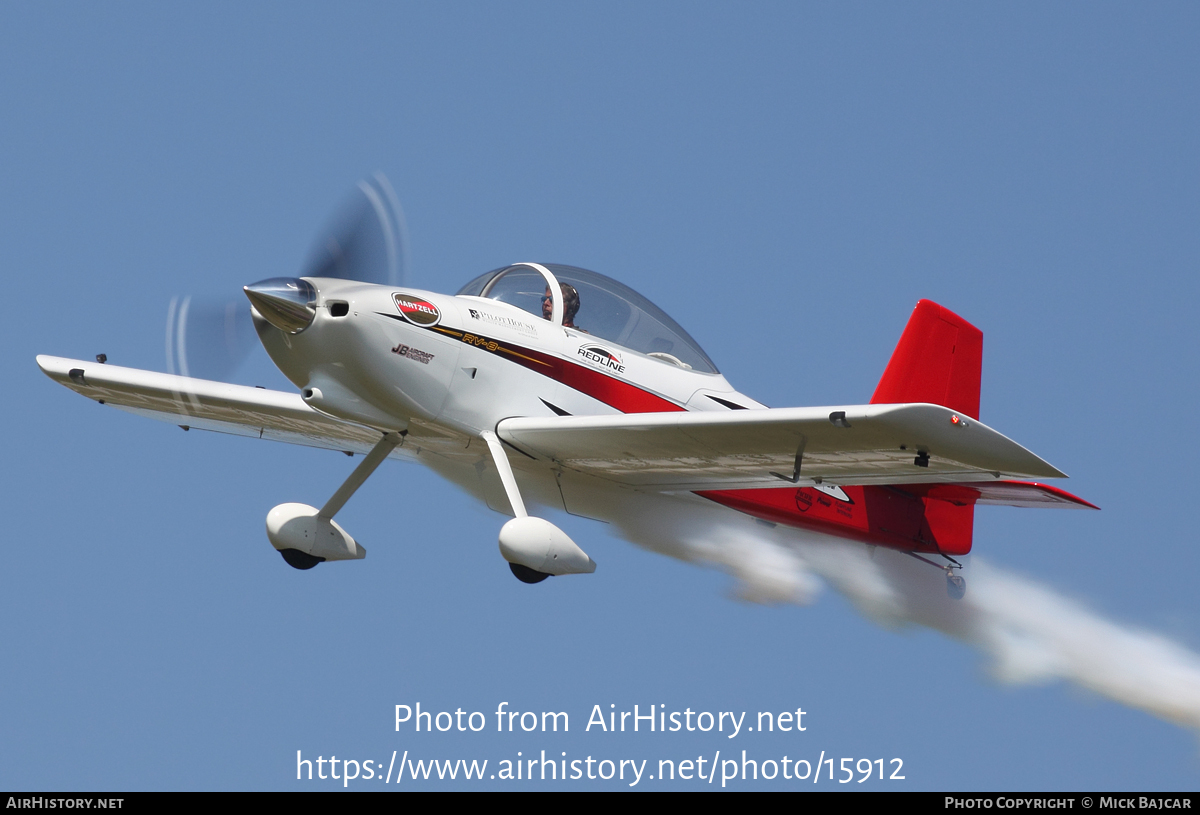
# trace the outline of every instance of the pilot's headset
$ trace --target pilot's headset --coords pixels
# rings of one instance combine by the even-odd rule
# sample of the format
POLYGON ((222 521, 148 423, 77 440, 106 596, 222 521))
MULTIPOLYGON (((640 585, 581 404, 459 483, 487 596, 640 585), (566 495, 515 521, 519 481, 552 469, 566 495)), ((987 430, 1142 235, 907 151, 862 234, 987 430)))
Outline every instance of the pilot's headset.
POLYGON ((569 284, 565 283, 560 283, 563 299, 564 314, 562 324, 568 327, 573 327, 574 323, 574 319, 578 312, 580 307, 580 299, 577 290, 569 284))

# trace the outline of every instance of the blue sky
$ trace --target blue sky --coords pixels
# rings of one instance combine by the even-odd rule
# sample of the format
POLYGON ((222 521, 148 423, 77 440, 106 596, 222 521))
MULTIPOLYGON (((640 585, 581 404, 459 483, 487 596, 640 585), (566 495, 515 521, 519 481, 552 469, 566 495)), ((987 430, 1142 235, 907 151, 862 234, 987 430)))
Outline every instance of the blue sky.
MULTIPOLYGON (((873 789, 1195 789, 1200 776, 1196 733, 1066 681, 1000 683, 990 656, 923 626, 878 626, 829 585, 812 606, 747 604, 730 574, 648 552, 575 518, 568 531, 601 564, 596 574, 527 587, 512 579, 495 549, 501 518, 416 465, 384 466, 338 517, 371 551, 368 560, 295 573, 271 550, 262 528, 267 510, 284 501, 322 502, 351 470, 342 455, 180 430, 96 406, 49 382, 32 362, 38 352, 163 370, 166 305, 176 294, 221 295, 260 278, 295 273, 329 212, 362 175, 385 171, 406 207, 416 285, 444 292, 509 261, 544 260, 593 268, 637 288, 689 330, 735 387, 773 407, 866 402, 917 299, 933 298, 985 331, 982 419, 1073 476, 1063 486, 1103 507, 1099 513, 982 508, 976 515, 976 555, 1114 622, 1200 651, 1195 495, 1200 96, 1199 12, 1188 4, 469 4, 8 4, 0 8, 0 258, 8 295, 4 321, 6 546, 0 582, 5 647, 0 682, 0 787, 34 789, 309 789, 336 782, 295 782, 296 754, 386 762, 394 750, 423 758, 509 759, 537 754, 636 760, 703 756, 903 758, 905 780, 845 785, 873 789), (806 710, 804 734, 584 733, 593 705, 633 706, 717 711, 806 710), (396 733, 395 704, 437 711, 555 710, 571 715, 570 734, 396 733)), ((262 352, 236 375, 241 382, 289 388, 262 352)), ((1115 658, 1101 636, 1097 660, 1115 658)), ((759 788, 807 787, 778 779, 759 788)))

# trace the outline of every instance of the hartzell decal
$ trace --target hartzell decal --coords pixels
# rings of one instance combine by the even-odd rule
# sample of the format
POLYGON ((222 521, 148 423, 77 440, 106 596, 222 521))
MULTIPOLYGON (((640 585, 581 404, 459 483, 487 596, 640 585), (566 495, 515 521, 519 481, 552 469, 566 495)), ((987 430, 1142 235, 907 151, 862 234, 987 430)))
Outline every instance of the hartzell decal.
POLYGON ((403 344, 400 344, 390 350, 391 352, 400 356, 428 365, 435 355, 403 344))
POLYGON ((473 319, 495 326, 511 329, 527 337, 536 339, 538 335, 536 329, 533 324, 510 317, 495 315, 488 312, 471 308, 467 310, 473 319))
POLYGON ((411 323, 424 327, 432 327, 440 321, 440 313, 437 307, 426 300, 404 293, 398 293, 393 294, 396 306, 403 317, 411 323))
POLYGON ((606 369, 620 373, 624 373, 625 367, 619 356, 599 345, 584 345, 577 350, 578 355, 606 369))

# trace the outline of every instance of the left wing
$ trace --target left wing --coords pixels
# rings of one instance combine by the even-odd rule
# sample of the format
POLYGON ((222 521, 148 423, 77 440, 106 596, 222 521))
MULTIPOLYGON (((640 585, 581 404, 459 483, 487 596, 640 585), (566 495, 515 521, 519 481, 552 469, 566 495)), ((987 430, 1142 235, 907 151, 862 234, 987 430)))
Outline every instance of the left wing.
POLYGON ((820 483, 846 485, 997 481, 1003 479, 1063 478, 1065 474, 993 429, 948 408, 931 404, 877 404, 873 405, 733 411, 728 413, 686 412, 505 419, 498 424, 497 433, 506 443, 534 458, 628 486, 670 490, 699 490, 802 486, 820 483), (799 480, 781 477, 793 474, 799 459, 799 480))
MULTIPOLYGON (((346 452, 368 453, 380 438, 380 431, 321 414, 307 405, 298 394, 191 378, 118 366, 42 355, 36 358, 39 366, 51 379, 88 398, 122 410, 180 426, 346 452)), ((411 458, 422 448, 464 448, 469 442, 468 437, 447 435, 413 422, 403 445, 390 453, 393 458, 411 458)))

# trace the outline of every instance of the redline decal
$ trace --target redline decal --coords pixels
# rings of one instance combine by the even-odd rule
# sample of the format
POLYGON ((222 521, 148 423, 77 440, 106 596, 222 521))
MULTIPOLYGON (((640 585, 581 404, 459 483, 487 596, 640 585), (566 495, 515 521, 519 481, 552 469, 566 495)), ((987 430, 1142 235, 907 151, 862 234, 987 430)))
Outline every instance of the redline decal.
POLYGON ((580 346, 577 352, 580 356, 595 364, 618 373, 624 373, 625 367, 619 356, 605 348, 594 344, 580 346))
POLYGON ((424 327, 432 327, 440 321, 440 312, 436 306, 426 300, 404 293, 394 293, 394 301, 399 311, 404 318, 413 324, 424 327))

